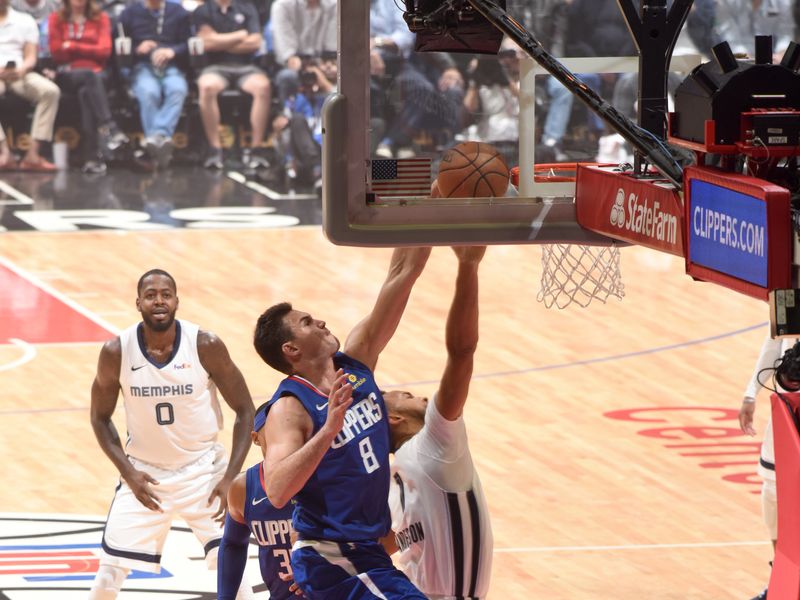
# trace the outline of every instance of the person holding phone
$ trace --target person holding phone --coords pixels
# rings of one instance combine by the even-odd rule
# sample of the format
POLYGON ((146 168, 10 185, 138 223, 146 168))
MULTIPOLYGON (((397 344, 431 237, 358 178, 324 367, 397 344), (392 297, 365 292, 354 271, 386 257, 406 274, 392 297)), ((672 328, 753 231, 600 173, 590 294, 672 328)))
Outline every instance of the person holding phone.
POLYGON ((60 93, 59 86, 33 71, 37 61, 39 31, 35 21, 30 15, 16 11, 10 7, 10 0, 0 0, 0 66, 0 97, 10 91, 36 105, 31 127, 31 142, 23 158, 19 163, 13 158, 4 133, 0 126, 0 170, 18 169, 36 171, 55 171, 55 166, 40 155, 40 142, 48 142, 52 140, 60 93))

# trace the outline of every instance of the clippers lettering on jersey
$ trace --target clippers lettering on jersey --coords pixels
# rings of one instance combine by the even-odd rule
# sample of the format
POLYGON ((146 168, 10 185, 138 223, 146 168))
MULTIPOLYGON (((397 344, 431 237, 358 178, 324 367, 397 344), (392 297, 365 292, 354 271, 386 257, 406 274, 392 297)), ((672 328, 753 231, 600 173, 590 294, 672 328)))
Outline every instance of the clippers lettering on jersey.
POLYGON ((283 546, 291 545, 290 534, 290 528, 291 520, 285 519, 286 520, 251 521, 251 530, 259 545, 264 546, 274 546, 278 545, 283 546))
POLYGON ((375 401, 377 398, 375 393, 370 393, 368 397, 360 401, 348 409, 345 416, 343 427, 331 445, 334 449, 339 448, 347 444, 359 434, 372 427, 380 421, 382 417, 382 412, 379 405, 375 401))
POLYGON ((415 522, 407 528, 400 531, 395 534, 395 537, 397 544, 401 551, 407 550, 412 544, 424 540, 424 530, 421 522, 415 522))
POLYGON ((179 384, 181 385, 153 386, 130 386, 130 393, 132 397, 167 397, 189 395, 193 393, 193 384, 179 384))

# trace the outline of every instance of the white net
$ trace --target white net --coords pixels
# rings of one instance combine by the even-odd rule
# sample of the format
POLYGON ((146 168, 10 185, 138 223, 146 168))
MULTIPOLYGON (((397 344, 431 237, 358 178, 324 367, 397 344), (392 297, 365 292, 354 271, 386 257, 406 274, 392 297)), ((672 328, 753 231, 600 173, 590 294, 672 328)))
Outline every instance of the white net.
POLYGON ((541 285, 537 300, 541 302, 548 308, 555 306, 562 310, 573 303, 586 308, 594 298, 604 303, 612 296, 621 299, 624 295, 624 286, 622 282, 620 267, 620 251, 618 246, 587 246, 571 244, 543 244, 542 249, 542 268, 541 285))

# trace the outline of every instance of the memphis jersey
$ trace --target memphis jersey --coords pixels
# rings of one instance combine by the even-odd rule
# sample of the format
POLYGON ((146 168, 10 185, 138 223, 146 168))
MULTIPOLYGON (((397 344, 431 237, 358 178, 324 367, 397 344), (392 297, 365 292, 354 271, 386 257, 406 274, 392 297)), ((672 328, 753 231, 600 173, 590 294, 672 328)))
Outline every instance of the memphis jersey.
POLYGON ((463 419, 449 421, 440 415, 433 399, 427 406, 424 428, 396 450, 392 467, 392 482, 389 499, 392 517, 392 527, 399 550, 395 562, 424 594, 441 598, 474 600, 485 597, 489 587, 493 547, 493 540, 488 508, 468 447, 466 431, 463 419))
POLYGON ((259 546, 258 555, 262 577, 269 590, 269 599, 274 600, 288 600, 295 595, 288 590, 291 583, 282 581, 279 576, 280 573, 291 573, 290 559, 291 547, 291 519, 294 506, 290 503, 280 509, 273 507, 267 498, 264 488, 263 462, 250 467, 246 473, 246 494, 244 510, 244 518, 259 546))
POLYGON ((176 335, 171 356, 165 363, 159 363, 146 354, 142 322, 130 327, 120 334, 121 350, 120 382, 126 414, 128 434, 126 449, 127 454, 144 462, 170 469, 191 463, 213 448, 222 425, 222 415, 216 393, 216 388, 200 361, 197 349, 198 326, 187 321, 175 320, 176 335))
MULTIPOLYGON (((293 526, 302 539, 324 540, 350 542, 379 539, 389 531, 390 519, 387 502, 389 483, 389 431, 384 400, 369 368, 339 351, 334 357, 335 367, 344 369, 353 388, 352 402, 346 413, 343 426, 313 474, 295 497, 297 502, 293 518, 293 526)), ((272 404, 287 394, 297 397, 312 419, 314 434, 322 427, 327 417, 328 397, 308 381, 294 374, 283 380, 271 400, 272 404)))

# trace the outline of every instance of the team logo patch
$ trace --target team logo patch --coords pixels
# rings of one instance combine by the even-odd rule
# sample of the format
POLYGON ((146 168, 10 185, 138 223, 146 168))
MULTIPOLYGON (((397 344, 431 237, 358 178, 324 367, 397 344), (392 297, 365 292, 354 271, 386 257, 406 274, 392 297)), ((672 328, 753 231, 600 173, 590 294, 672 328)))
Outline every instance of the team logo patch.
MULTIPOLYGON (((0 513, 0 598, 14 600, 85 600, 99 566, 104 519, 96 516, 7 513, 0 513)), ((216 598, 216 571, 207 570, 202 547, 189 528, 177 521, 169 533, 162 557, 160 575, 133 570, 123 586, 123 595, 127 592, 138 593, 145 597, 173 600, 212 600, 216 598)), ((251 583, 261 582, 256 559, 248 562, 248 576, 251 583)), ((253 588, 257 591, 265 590, 265 586, 261 583, 253 588)))

